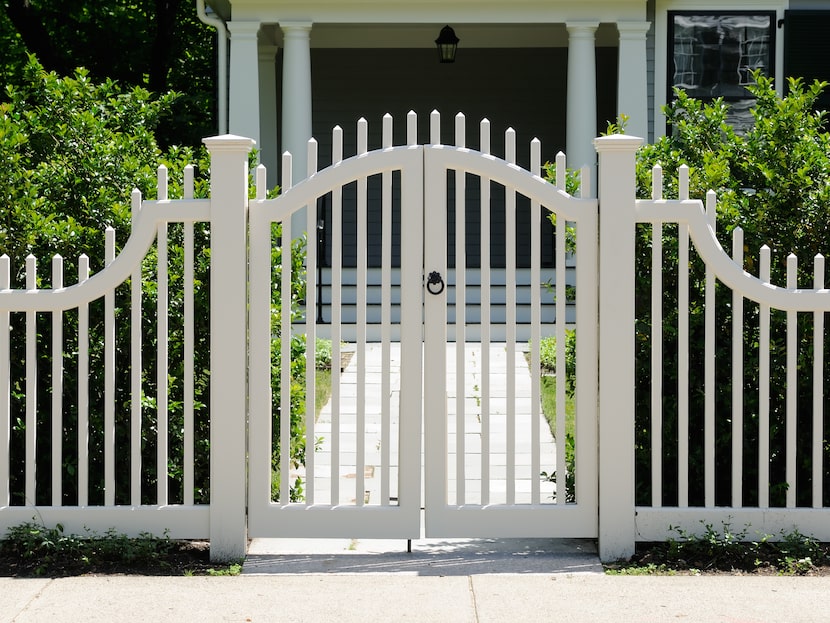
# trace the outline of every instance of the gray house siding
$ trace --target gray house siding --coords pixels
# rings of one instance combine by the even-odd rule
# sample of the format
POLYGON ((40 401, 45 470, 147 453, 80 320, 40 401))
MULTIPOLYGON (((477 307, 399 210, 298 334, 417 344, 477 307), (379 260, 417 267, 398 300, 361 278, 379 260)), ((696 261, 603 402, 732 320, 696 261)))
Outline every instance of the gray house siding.
MULTIPOLYGON (((429 115, 433 109, 442 113, 442 143, 454 144, 454 117, 461 110, 467 118, 467 146, 479 149, 479 121, 485 117, 491 121, 491 153, 504 157, 504 131, 511 126, 517 134, 517 162, 529 167, 529 142, 535 137, 542 142, 542 161, 553 161, 557 152, 564 149, 567 129, 565 119, 567 68, 567 48, 460 49, 455 64, 438 64, 435 49, 312 49, 313 133, 319 144, 320 168, 331 163, 331 129, 337 124, 343 129, 345 157, 356 153, 356 121, 363 116, 369 123, 369 150, 380 147, 383 114, 390 113, 394 119, 394 143, 405 143, 406 115, 412 109, 419 115, 419 142, 429 142, 429 115)), ((617 48, 597 47, 597 132, 604 131, 608 121, 615 119, 617 79, 617 48)), ((472 268, 480 266, 480 217, 478 180, 470 179, 467 185, 467 265, 472 268)), ((368 258, 370 267, 380 265, 380 179, 369 179, 368 258)), ((491 266, 497 268, 505 266, 503 191, 494 185, 491 218, 491 266)), ((356 187, 344 192, 344 266, 355 266, 356 250, 353 243, 356 226, 355 202, 356 187)), ((393 263, 399 265, 397 250, 400 234, 397 185, 393 192, 393 263)), ((544 218, 543 266, 552 266, 554 257, 552 227, 544 218)), ((528 210, 520 197, 517 209, 517 237, 524 240, 529 231, 528 210)), ((454 189, 450 178, 449 263, 454 267, 454 189)), ((517 267, 529 267, 528 244, 518 244, 517 267)), ((330 221, 330 204, 324 200, 318 207, 327 225, 330 221)), ((330 262, 331 245, 326 233, 325 263, 330 262)))

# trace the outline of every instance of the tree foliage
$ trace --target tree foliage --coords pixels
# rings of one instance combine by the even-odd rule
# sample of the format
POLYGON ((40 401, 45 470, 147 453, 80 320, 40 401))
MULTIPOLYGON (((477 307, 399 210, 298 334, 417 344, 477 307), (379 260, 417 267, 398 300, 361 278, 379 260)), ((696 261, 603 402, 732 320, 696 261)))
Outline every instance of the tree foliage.
POLYGON ((215 78, 214 31, 199 22, 193 3, 188 0, 109 0, 105 2, 86 2, 82 0, 66 0, 58 3, 47 0, 5 0, 0 17, 0 42, 4 50, 4 58, 0 63, 0 76, 4 84, 24 84, 27 77, 23 75, 27 53, 33 54, 46 69, 62 76, 72 76, 77 67, 84 67, 89 78, 95 82, 115 81, 129 87, 141 86, 158 95, 173 90, 182 93, 173 106, 173 114, 162 120, 156 132, 161 146, 183 144, 196 146, 202 137, 214 132, 215 78))

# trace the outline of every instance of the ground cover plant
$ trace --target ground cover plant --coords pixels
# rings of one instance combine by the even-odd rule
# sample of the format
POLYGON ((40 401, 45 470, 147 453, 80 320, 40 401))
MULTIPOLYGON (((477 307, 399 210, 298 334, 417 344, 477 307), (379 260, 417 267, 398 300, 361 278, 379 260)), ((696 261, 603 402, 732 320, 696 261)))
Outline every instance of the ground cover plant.
POLYGON ((89 531, 82 535, 68 534, 60 524, 50 528, 33 521, 11 527, 0 541, 0 577, 58 577, 97 574, 166 575, 237 575, 241 569, 241 561, 220 566, 209 561, 209 542, 176 540, 144 534, 136 538, 131 538, 112 530, 99 534, 89 531))
POLYGON ((830 544, 820 542, 795 530, 774 535, 753 533, 749 525, 736 530, 726 522, 718 529, 713 524, 702 524, 702 530, 696 534, 674 527, 675 536, 665 542, 653 543, 638 543, 635 554, 630 561, 612 563, 605 565, 606 573, 614 575, 637 575, 714 574, 719 573, 734 574, 787 575, 830 576, 830 544))

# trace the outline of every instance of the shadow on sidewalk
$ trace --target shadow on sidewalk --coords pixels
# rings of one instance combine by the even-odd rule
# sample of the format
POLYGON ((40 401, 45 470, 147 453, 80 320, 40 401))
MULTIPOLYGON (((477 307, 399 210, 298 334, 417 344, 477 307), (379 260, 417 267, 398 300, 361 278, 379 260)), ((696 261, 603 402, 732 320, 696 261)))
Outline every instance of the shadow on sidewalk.
POLYGON ((426 539, 412 541, 412 551, 407 553, 407 542, 403 540, 291 539, 256 539, 252 543, 243 566, 243 574, 399 574, 433 576, 465 576, 483 574, 594 574, 603 572, 597 553, 595 540, 587 539, 426 539))

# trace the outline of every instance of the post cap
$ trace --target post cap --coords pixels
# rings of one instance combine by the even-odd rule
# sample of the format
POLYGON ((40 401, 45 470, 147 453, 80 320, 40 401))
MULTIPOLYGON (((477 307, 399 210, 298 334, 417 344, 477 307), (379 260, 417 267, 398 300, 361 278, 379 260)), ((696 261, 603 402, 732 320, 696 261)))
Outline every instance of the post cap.
POLYGON ((593 142, 596 151, 600 153, 614 151, 633 152, 644 142, 643 138, 630 135, 617 134, 599 137, 594 139, 593 142))

